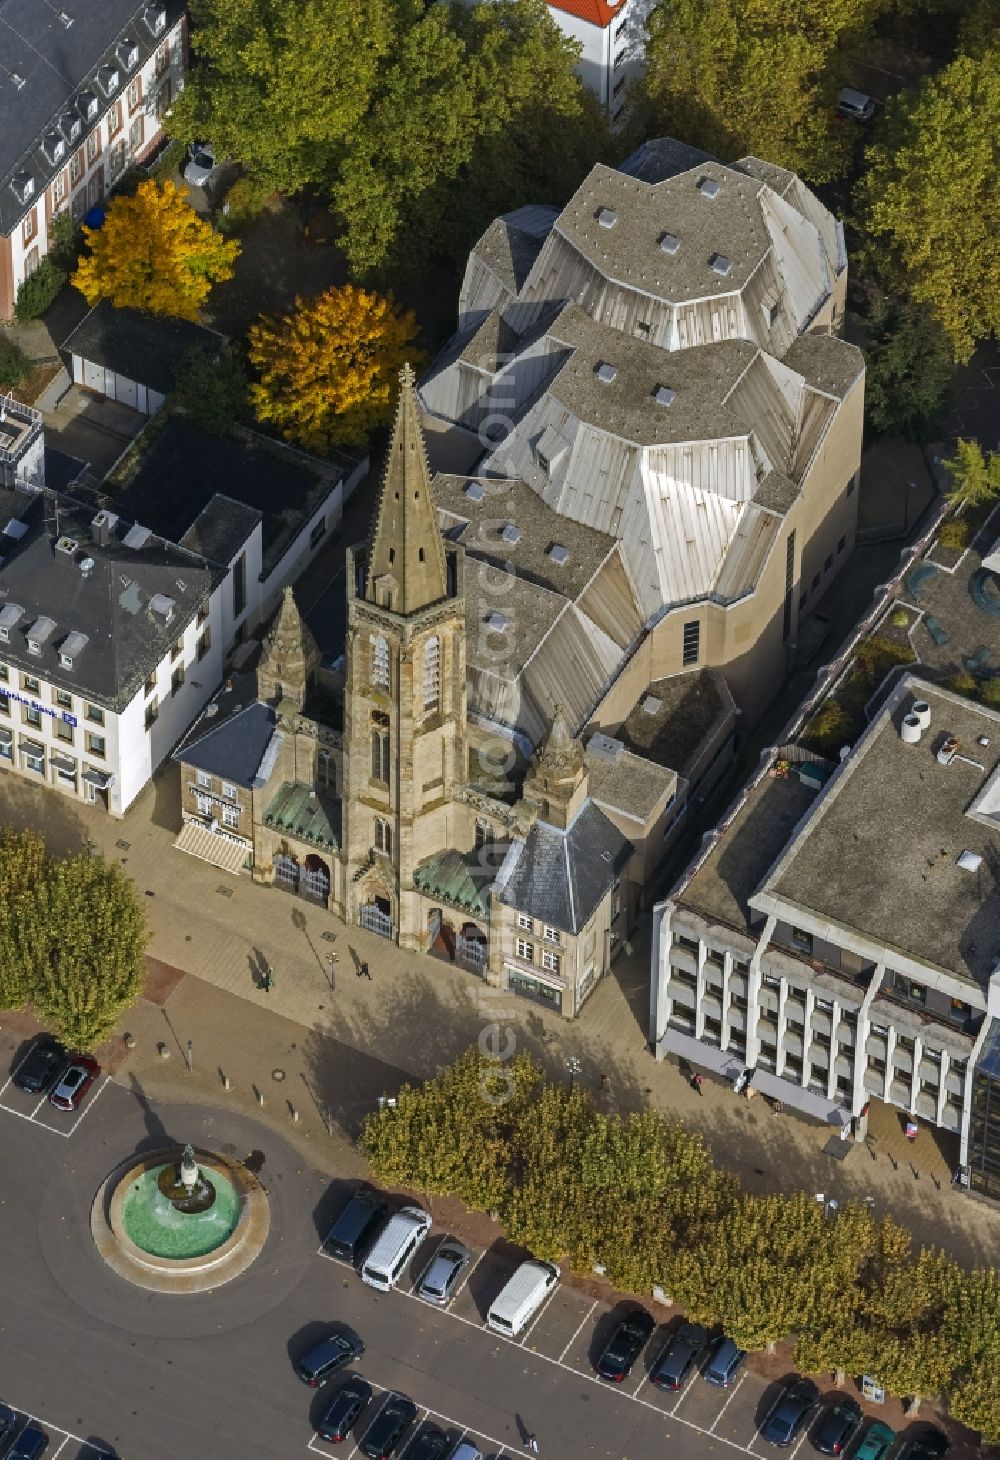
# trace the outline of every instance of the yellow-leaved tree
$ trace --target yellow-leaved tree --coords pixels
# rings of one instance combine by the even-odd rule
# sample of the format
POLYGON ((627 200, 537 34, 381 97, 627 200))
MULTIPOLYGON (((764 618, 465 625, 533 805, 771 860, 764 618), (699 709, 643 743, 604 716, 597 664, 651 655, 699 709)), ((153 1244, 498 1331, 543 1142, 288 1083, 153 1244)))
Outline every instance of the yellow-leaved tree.
POLYGON ((104 223, 99 229, 84 227, 83 234, 90 251, 81 261, 71 280, 91 305, 106 297, 116 306, 195 320, 214 283, 231 278, 240 247, 238 241, 225 239, 187 204, 184 191, 169 180, 161 184, 151 179, 140 183, 133 196, 120 196, 111 200, 104 223))
POLYGON ((391 294, 385 296, 350 285, 332 288, 314 299, 297 298, 293 312, 277 320, 264 315, 248 332, 248 356, 259 377, 249 388, 249 401, 259 420, 275 424, 286 438, 312 450, 323 451, 332 445, 361 445, 373 428, 390 420, 398 371, 406 359, 415 364, 423 356, 411 346, 419 330, 412 310, 401 314, 391 294))

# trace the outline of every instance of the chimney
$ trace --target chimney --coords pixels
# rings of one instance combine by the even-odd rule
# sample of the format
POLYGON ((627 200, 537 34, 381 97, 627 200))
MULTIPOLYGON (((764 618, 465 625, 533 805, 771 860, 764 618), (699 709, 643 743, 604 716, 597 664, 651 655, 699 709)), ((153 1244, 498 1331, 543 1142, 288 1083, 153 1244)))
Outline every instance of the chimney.
POLYGON ((91 525, 93 542, 98 546, 104 547, 108 546, 114 535, 118 520, 117 514, 101 509, 92 520, 91 525))

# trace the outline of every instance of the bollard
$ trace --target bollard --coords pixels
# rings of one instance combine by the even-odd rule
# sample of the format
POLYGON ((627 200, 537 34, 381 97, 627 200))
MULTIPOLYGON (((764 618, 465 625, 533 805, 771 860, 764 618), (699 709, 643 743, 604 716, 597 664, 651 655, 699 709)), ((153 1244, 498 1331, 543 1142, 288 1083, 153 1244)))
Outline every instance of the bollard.
POLYGON ((265 1101, 263 1092, 257 1089, 257 1102, 260 1107, 264 1106, 265 1101))
POLYGON ((226 1075, 222 1075, 222 1085, 224 1090, 229 1091, 231 1088, 231 1083, 230 1078, 226 1075))
POLYGON ((292 1106, 291 1113, 293 1123, 299 1123, 300 1118, 300 1114, 297 1108, 293 1107, 292 1106))

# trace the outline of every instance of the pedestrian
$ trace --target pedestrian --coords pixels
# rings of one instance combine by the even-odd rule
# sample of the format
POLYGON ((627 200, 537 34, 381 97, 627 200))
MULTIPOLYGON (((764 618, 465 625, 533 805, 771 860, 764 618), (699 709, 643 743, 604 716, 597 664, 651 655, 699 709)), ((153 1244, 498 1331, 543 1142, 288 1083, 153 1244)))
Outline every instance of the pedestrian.
POLYGON ((703 1078, 701 1074, 696 1072, 692 1077, 690 1082, 693 1090, 695 1090, 700 1096, 702 1093, 702 1086, 703 1078))
POLYGON ((780 1115, 783 1110, 783 1103, 779 1100, 775 1100, 772 1107, 774 1115, 780 1115))
POLYGON ((263 981, 263 991, 270 993, 274 985, 274 976, 272 968, 268 967, 264 974, 263 981))
POLYGON ((600 1085, 602 1090, 607 1091, 610 1083, 608 1075, 605 1073, 600 1073, 600 1085))
POLYGON ((371 976, 368 963, 366 961, 362 963, 362 973, 365 978, 371 980, 371 976))
POLYGON ((538 1444, 537 1437, 532 1433, 525 1436, 524 1445, 526 1449, 533 1454, 538 1454, 538 1444))

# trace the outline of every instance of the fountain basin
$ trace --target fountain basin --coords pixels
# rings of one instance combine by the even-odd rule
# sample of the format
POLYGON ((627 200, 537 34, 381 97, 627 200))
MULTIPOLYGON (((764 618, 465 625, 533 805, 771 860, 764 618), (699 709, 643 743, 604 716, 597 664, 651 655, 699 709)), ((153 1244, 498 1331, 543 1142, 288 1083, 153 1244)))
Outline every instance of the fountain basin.
POLYGON ((215 1191, 215 1200, 202 1212, 182 1212, 161 1192, 159 1181, 165 1167, 176 1167, 183 1147, 162 1149, 137 1163, 133 1158, 113 1171, 98 1191, 91 1209, 91 1230, 96 1247, 109 1266, 132 1284, 159 1292, 190 1293, 211 1290, 243 1273, 264 1247, 270 1226, 269 1202, 261 1183, 245 1166, 208 1151, 197 1151, 198 1166, 215 1191))

